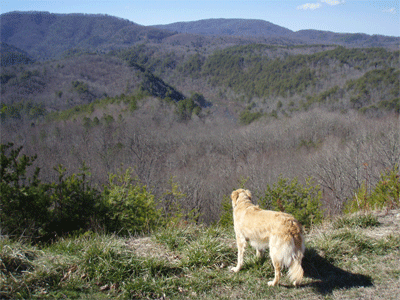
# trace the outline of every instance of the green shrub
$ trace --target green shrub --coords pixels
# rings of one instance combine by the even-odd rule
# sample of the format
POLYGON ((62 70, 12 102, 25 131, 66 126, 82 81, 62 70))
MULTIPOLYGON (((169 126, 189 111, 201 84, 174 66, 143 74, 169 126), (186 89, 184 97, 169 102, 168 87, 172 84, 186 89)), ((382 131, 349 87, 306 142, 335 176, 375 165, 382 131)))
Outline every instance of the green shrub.
POLYGON ((26 178, 27 168, 33 164, 37 156, 29 157, 21 154, 22 147, 14 149, 11 143, 6 145, 1 145, 1 168, 0 175, 1 179, 0 188, 1 193, 0 208, 1 233, 17 237, 23 236, 32 241, 45 241, 68 234, 78 230, 96 229, 99 219, 103 217, 103 207, 101 207, 100 193, 90 187, 87 183, 86 177, 88 174, 87 169, 84 165, 80 173, 65 177, 66 169, 60 165, 56 169, 59 173, 59 182, 47 184, 41 182, 38 178, 40 169, 36 168, 31 178, 26 178))
POLYGON ((10 143, 5 145, 0 145, 1 152, 0 187, 0 233, 20 237, 18 236, 35 237, 40 236, 43 232, 48 223, 49 217, 49 213, 48 208, 51 202, 48 192, 50 190, 50 186, 41 183, 38 178, 40 169, 36 168, 31 178, 27 178, 27 168, 31 166, 35 160, 36 156, 29 157, 21 154, 22 147, 14 148, 14 144, 10 143))
POLYGON ((74 90, 79 94, 89 93, 89 88, 88 84, 87 84, 83 82, 77 81, 72 81, 71 85, 72 85, 73 90, 74 90))
POLYGON ((263 113, 259 112, 251 112, 251 111, 247 109, 243 111, 242 111, 239 116, 239 122, 244 125, 247 125, 258 119, 263 116, 263 113))
POLYGON ((177 101, 175 112, 178 117, 179 121, 186 121, 191 119, 192 115, 198 115, 201 111, 201 107, 196 104, 192 98, 187 98, 178 102, 177 101))
POLYGON ((155 228, 160 223, 161 211, 156 206, 154 199, 154 195, 147 191, 147 188, 139 183, 137 179, 132 178, 132 169, 127 169, 125 173, 113 174, 109 174, 109 184, 104 189, 103 193, 105 204, 107 208, 107 229, 125 235, 137 233, 147 232, 155 228))
POLYGON ((400 181, 399 168, 397 165, 390 171, 386 170, 381 173, 381 177, 379 181, 376 185, 373 191, 369 193, 365 181, 361 186, 355 194, 354 198, 347 204, 345 208, 345 212, 350 213, 362 210, 366 211, 371 210, 385 208, 396 208, 400 207, 400 181))
POLYGON ((2 123, 8 119, 21 119, 25 117, 29 119, 35 119, 46 115, 47 114, 45 106, 41 103, 35 103, 28 101, 22 101, 16 102, 10 105, 6 105, 2 103, 0 105, 0 116, 2 123))
POLYGON ((322 192, 319 185, 315 185, 311 177, 307 178, 305 185, 300 184, 297 178, 295 178, 291 181, 288 179, 280 176, 277 183, 274 183, 272 186, 268 185, 264 197, 259 200, 260 207, 287 212, 293 215, 304 227, 309 227, 313 224, 320 223, 323 219, 323 213, 321 200, 322 196, 322 192))
POLYGON ((224 195, 223 198, 221 205, 221 209, 222 211, 218 225, 219 225, 225 228, 229 228, 229 227, 233 228, 233 215, 232 202, 229 196, 224 195))
POLYGON ((59 174, 57 183, 52 183, 51 205, 49 208, 51 221, 46 229, 48 235, 53 236, 62 236, 78 230, 83 231, 94 229, 98 224, 99 219, 102 218, 101 195, 98 191, 90 187, 87 182, 88 170, 84 164, 80 173, 66 176, 66 170, 61 164, 55 169, 59 174))
POLYGON ((187 197, 187 195, 181 191, 179 183, 175 182, 172 175, 168 181, 171 189, 166 189, 164 193, 162 194, 162 198, 159 200, 163 207, 163 220, 170 225, 191 224, 196 224, 200 216, 198 208, 188 209, 183 209, 182 205, 187 197))

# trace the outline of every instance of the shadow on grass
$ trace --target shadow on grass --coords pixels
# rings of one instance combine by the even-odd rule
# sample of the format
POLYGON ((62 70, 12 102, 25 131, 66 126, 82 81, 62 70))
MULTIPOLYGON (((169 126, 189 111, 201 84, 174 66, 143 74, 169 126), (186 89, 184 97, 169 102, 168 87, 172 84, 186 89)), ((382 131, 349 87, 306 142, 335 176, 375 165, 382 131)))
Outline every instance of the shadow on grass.
POLYGON ((337 289, 347 289, 357 287, 368 287, 373 285, 371 277, 365 275, 352 273, 339 268, 334 265, 325 258, 319 255, 315 249, 307 248, 302 264, 304 271, 304 276, 317 280, 309 284, 305 284, 302 286, 311 286, 319 293, 323 295, 330 294, 337 289))

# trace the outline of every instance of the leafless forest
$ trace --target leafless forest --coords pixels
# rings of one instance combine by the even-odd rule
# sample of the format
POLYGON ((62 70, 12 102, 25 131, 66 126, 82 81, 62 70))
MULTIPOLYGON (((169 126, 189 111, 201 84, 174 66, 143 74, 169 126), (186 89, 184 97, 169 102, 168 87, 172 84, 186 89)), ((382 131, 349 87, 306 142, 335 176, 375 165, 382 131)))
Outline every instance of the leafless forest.
MULTIPOLYGON (((257 198, 265 196, 265 191, 281 177, 303 181, 310 177, 323 188, 323 203, 327 216, 340 213, 346 203, 364 183, 371 191, 383 171, 392 169, 400 162, 399 63, 398 37, 354 36, 330 34, 310 42, 305 31, 302 36, 285 35, 272 38, 190 34, 139 26, 110 16, 58 15, 39 13, 16 13, 2 16, 2 26, 16 30, 2 37, 3 48, 1 78, 1 144, 12 142, 30 156, 38 155, 34 165, 41 168, 41 179, 45 182, 57 182, 59 174, 53 169, 60 164, 66 168, 68 175, 79 173, 83 166, 90 167, 90 184, 100 191, 108 182, 109 175, 131 168, 141 183, 146 185, 166 209, 170 189, 178 185, 183 196, 178 199, 186 212, 196 209, 201 213, 200 221, 211 223, 219 219, 222 201, 236 188, 244 184, 257 198), (23 21, 21 26, 12 21, 16 14, 23 21), (44 39, 31 39, 39 33, 44 39), (27 37, 23 43, 19 36, 27 37)), ((237 28, 238 20, 230 20, 232 28, 237 28)))
POLYGON ((100 121, 94 126, 85 126, 83 117, 71 120, 45 123, 35 125, 29 121, 8 122, 2 125, 2 143, 11 142, 23 146, 24 153, 38 156, 35 165, 41 168, 41 178, 45 181, 57 181, 57 173, 52 169, 59 164, 65 165, 69 173, 77 173, 84 163, 90 168, 91 184, 100 188, 107 183, 109 174, 132 167, 139 180, 148 186, 158 198, 171 188, 171 179, 178 184, 186 197, 180 200, 183 208, 189 210, 195 208, 201 212, 201 221, 208 223, 219 220, 222 199, 247 178, 246 188, 251 189, 256 197, 263 195, 267 184, 272 185, 280 175, 291 179, 297 177, 301 182, 311 175, 323 189, 323 203, 327 214, 339 214, 347 200, 351 198, 364 181, 370 189, 378 180, 381 172, 400 163, 400 120, 398 115, 389 115, 379 118, 369 118, 354 112, 343 113, 315 110, 299 113, 287 118, 265 118, 246 126, 240 125, 228 116, 196 117, 187 122, 178 122, 172 106, 152 97, 141 101, 138 109, 133 112, 124 112, 124 105, 112 105, 104 109, 97 109, 89 117, 100 121))

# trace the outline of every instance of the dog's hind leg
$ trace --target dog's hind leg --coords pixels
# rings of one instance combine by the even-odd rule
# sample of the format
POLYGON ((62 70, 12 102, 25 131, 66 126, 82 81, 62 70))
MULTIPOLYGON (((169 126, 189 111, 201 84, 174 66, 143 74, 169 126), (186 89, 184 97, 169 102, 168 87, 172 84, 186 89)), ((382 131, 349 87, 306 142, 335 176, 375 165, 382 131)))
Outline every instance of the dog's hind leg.
POLYGON ((243 264, 243 260, 244 252, 246 245, 246 241, 244 237, 239 235, 236 236, 238 252, 238 257, 237 266, 230 269, 234 272, 238 272, 241 268, 243 264))
POLYGON ((270 238, 269 249, 270 255, 274 268, 274 280, 268 282, 269 287, 270 286, 274 286, 279 282, 281 275, 281 270, 284 266, 284 262, 282 258, 282 239, 277 236, 271 236, 270 238))
POLYGON ((275 259, 273 258, 275 257, 271 257, 272 259, 273 264, 275 272, 275 275, 274 280, 268 282, 269 287, 270 286, 274 286, 279 282, 281 275, 281 267, 280 262, 275 259))

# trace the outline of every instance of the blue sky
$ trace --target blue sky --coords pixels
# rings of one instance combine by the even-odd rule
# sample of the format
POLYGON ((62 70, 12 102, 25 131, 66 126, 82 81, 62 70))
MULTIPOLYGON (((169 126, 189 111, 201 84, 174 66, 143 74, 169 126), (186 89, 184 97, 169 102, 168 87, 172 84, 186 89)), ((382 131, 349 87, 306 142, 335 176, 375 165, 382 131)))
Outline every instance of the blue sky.
POLYGON ((377 34, 395 36, 400 36, 399 0, 395 1, 339 0, 306 0, 302 1, 292 0, 165 0, 79 0, 56 1, 52 0, 0 0, 0 14, 12 11, 48 11, 54 13, 69 13, 106 14, 130 20, 141 25, 147 25, 166 24, 183 21, 191 21, 212 18, 234 18, 257 19, 265 20, 292 30, 311 29, 339 32, 377 34))

